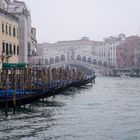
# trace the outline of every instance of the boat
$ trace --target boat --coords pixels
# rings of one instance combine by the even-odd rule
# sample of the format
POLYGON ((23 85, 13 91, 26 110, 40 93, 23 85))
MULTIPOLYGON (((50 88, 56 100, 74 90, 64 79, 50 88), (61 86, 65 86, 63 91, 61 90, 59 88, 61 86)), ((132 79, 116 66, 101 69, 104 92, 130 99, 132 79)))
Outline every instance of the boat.
POLYGON ((56 95, 60 93, 66 89, 70 88, 71 87, 78 87, 91 83, 95 78, 95 76, 89 77, 85 77, 84 79, 77 81, 72 81, 69 83, 63 80, 61 81, 56 85, 52 85, 45 89, 44 86, 46 87, 46 84, 42 83, 43 82, 33 83, 38 86, 38 89, 26 90, 24 90, 16 89, 17 90, 9 89, 6 90, 0 89, 0 107, 4 107, 6 104, 10 107, 13 107, 15 102, 16 106, 20 106, 23 105, 28 104, 36 100, 38 100, 44 98, 45 98, 56 95))
POLYGON ((127 74, 124 73, 119 76, 122 78, 127 78, 131 77, 127 74))

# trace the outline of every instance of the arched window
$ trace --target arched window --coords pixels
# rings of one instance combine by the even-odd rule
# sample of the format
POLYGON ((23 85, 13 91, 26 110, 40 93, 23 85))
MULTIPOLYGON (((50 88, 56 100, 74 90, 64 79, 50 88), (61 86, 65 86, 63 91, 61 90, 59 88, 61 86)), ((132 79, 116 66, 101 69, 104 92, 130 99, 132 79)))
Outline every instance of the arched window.
POLYGON ((98 62, 98 66, 102 66, 102 61, 100 59, 98 62))
POLYGON ((88 58, 87 63, 91 64, 91 58, 88 58))
POLYGON ((48 59, 45 59, 45 64, 48 65, 49 63, 48 64, 48 59))
POLYGON ((82 62, 86 62, 86 57, 82 57, 82 62))
POLYGON ((55 63, 59 63, 59 57, 57 55, 55 58, 55 63))
POLYGON ((107 62, 104 62, 103 65, 103 67, 107 67, 107 62))
POLYGON ((97 65, 97 60, 95 58, 93 61, 93 65, 97 65))
POLYGON ((50 58, 49 62, 51 63, 49 64, 54 64, 54 59, 52 58, 50 58))
POLYGON ((78 62, 79 61, 81 61, 81 56, 79 54, 77 57, 78 62))

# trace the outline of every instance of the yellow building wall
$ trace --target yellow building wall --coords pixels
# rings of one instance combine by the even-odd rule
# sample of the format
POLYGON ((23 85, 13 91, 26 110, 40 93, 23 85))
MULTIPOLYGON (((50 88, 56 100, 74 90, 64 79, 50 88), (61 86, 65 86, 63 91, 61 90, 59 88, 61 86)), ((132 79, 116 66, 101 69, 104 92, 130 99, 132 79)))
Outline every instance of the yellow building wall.
MULTIPOLYGON (((3 16, 0 12, 0 57, 1 55, 0 60, 0 62, 2 62, 1 57, 2 57, 3 45, 3 41, 5 44, 5 51, 4 56, 12 56, 10 57, 9 58, 8 63, 18 63, 19 61, 19 53, 17 53, 17 50, 19 50, 19 36, 18 38, 19 33, 18 33, 19 31, 18 20, 13 19, 8 16, 7 16, 3 14, 3 16), (8 48, 11 47, 9 46, 11 43, 11 45, 12 54, 6 55, 6 43, 8 43, 8 48), (13 28, 15 28, 15 36, 13 36, 13 28), (10 29, 9 29, 11 26, 11 36, 10 33, 10 29), (15 47, 15 52, 14 49, 14 45, 15 47), (12 53, 16 52, 15 53, 15 54, 12 53)), ((6 57, 3 58, 5 58, 4 61, 5 63, 6 61, 6 57)))

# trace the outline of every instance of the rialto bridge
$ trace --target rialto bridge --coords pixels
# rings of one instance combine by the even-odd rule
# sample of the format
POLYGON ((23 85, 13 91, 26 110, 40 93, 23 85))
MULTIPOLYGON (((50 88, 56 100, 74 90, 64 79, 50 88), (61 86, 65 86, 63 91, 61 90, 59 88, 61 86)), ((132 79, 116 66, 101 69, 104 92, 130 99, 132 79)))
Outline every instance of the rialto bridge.
POLYGON ((65 66, 77 67, 81 69, 85 68, 84 69, 84 70, 89 71, 94 71, 96 73, 103 73, 101 74, 108 73, 110 70, 110 68, 108 68, 108 60, 106 58, 98 57, 98 56, 81 53, 76 53, 72 50, 64 54, 59 53, 55 56, 45 56, 43 60, 44 60, 43 64, 47 66, 56 67, 67 67, 65 66))

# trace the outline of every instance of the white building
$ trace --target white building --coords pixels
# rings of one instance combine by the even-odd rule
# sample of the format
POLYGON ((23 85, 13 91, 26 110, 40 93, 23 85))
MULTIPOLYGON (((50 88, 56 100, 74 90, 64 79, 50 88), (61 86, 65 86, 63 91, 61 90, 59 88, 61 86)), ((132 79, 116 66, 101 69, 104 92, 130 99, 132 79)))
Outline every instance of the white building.
POLYGON ((31 31, 31 47, 27 49, 30 49, 28 51, 28 55, 31 56, 35 56, 36 54, 37 41, 36 36, 36 28, 33 28, 32 26, 31 31))
POLYGON ((134 64, 135 68, 140 68, 140 46, 136 47, 135 46, 134 53, 134 64))
POLYGON ((28 63, 28 51, 31 46, 31 19, 30 12, 27 7, 25 3, 23 1, 9 0, 10 2, 10 6, 9 4, 8 10, 9 12, 15 15, 19 18, 19 37, 20 43, 19 41, 20 48, 19 53, 20 59, 20 63, 28 63))
POLYGON ((118 37, 114 37, 112 36, 104 39, 104 41, 97 47, 96 48, 97 50, 96 51, 99 56, 104 58, 108 58, 108 61, 109 67, 116 68, 117 64, 116 56, 117 58, 116 50, 117 46, 125 40, 125 36, 124 34, 120 34, 118 37))
POLYGON ((30 64, 34 64, 34 59, 37 55, 37 45, 36 32, 36 28, 33 28, 32 26, 31 31, 31 44, 28 48, 28 63, 30 64))

